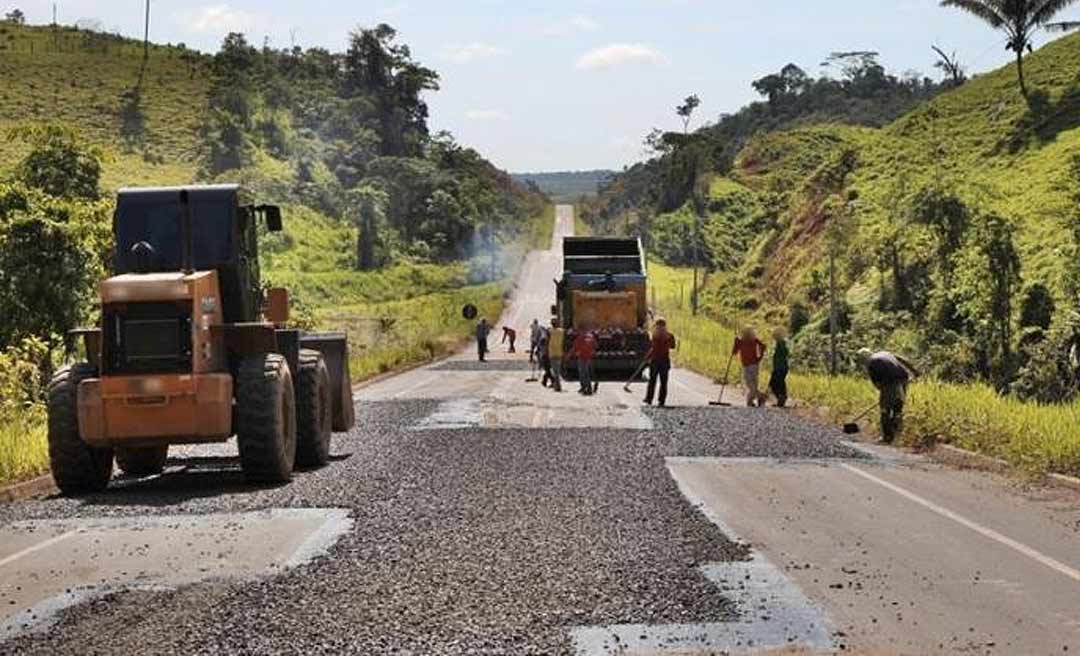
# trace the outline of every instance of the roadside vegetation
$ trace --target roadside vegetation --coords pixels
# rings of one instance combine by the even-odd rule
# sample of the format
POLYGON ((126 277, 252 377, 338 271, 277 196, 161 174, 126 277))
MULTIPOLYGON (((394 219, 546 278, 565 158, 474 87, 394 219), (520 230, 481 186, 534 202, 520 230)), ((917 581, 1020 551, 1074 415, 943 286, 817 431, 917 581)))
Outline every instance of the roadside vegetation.
MULTIPOLYGON (((942 442, 1003 459, 1030 473, 1055 472, 1080 476, 1080 402, 1045 404, 1027 402, 1000 394, 984 383, 950 383, 931 378, 917 381, 910 389, 901 444, 922 448, 942 442)), ((735 335, 731 326, 750 322, 735 316, 712 315, 707 308, 696 315, 692 312, 688 295, 692 287, 692 270, 652 264, 649 270, 653 309, 666 317, 679 342, 677 357, 679 365, 722 381, 735 335)), ((841 424, 877 401, 877 392, 865 377, 853 374, 834 376, 797 367, 788 378, 791 396, 800 406, 823 410, 827 420, 841 424)), ((730 366, 729 383, 738 386, 740 378, 737 361, 730 366)), ((762 380, 766 382, 770 358, 766 358, 762 380)), ((876 411, 866 421, 877 427, 876 411)), ((762 333, 761 338, 772 347, 772 340, 762 333)), ((759 331, 767 330, 767 325, 758 325, 759 331)))
POLYGON ((429 134, 424 95, 438 89, 438 73, 415 61, 389 25, 356 29, 345 51, 257 48, 241 34, 229 34, 211 57, 177 45, 152 45, 145 61, 141 43, 103 32, 100 25, 31 26, 10 17, 0 25, 0 108, 0 286, 0 376, 0 484, 42 473, 47 467, 43 406, 44 382, 58 365, 79 355, 67 331, 96 322, 95 284, 109 272, 113 194, 121 186, 240 182, 256 201, 282 205, 286 231, 262 236, 261 266, 264 283, 290 288, 293 323, 306 329, 349 329, 354 381, 444 354, 469 333, 461 306, 472 302, 491 318, 499 316, 505 293, 527 248, 550 243, 554 209, 536 189, 519 183, 447 133, 429 134))
POLYGON ((751 323, 763 333, 780 326, 792 336, 793 393, 804 401, 829 406, 836 416, 853 414, 870 403, 874 390, 862 381, 855 353, 862 347, 893 350, 912 359, 929 378, 911 392, 905 441, 916 444, 944 441, 994 454, 1026 467, 1076 473, 1080 468, 1075 422, 1080 393, 1080 35, 1064 36, 1028 54, 1032 33, 1043 28, 1075 29, 1079 24, 1062 20, 1067 3, 945 3, 983 15, 991 25, 1017 36, 1017 63, 970 79, 958 58, 935 46, 943 80, 890 75, 872 51, 831 54, 832 74, 814 79, 794 64, 752 83, 764 99, 698 130, 689 129, 698 97, 691 95, 673 113, 682 131, 653 131, 646 139, 656 156, 615 176, 581 212, 596 232, 639 235, 654 259, 679 271, 652 266, 653 275, 677 279, 682 306, 656 302, 688 336, 683 363, 719 376, 711 344, 730 340, 730 330, 751 323), (831 358, 830 317, 835 317, 837 358, 831 358), (698 267, 702 281, 695 295, 688 268, 698 267), (1016 13, 998 21, 992 11, 1016 13))

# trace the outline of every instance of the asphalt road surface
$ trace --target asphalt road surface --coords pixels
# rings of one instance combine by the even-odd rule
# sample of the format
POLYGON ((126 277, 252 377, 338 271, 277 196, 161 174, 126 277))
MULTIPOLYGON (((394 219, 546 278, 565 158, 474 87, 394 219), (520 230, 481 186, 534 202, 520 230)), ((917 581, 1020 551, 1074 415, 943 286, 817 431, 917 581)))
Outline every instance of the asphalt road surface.
MULTIPOLYGON (((640 384, 628 395, 619 383, 602 383, 599 395, 556 394, 534 383, 525 352, 511 355, 495 344, 492 362, 480 366, 472 352, 378 382, 358 392, 358 429, 335 439, 332 464, 299 474, 290 485, 262 489, 243 484, 233 445, 176 449, 163 476, 115 481, 107 492, 77 499, 43 498, 0 506, 0 653, 39 654, 143 653, 582 654, 870 653, 875 654, 1059 654, 1080 651, 1080 502, 1064 492, 1026 488, 993 475, 949 469, 897 451, 848 443, 839 432, 772 409, 736 408, 708 407, 719 391, 709 380, 676 369, 670 409, 642 408, 640 384)), ((559 259, 552 252, 531 253, 504 323, 516 327, 526 344, 529 320, 547 318, 559 259)), ((572 211, 559 207, 556 239, 573 231, 572 211)))

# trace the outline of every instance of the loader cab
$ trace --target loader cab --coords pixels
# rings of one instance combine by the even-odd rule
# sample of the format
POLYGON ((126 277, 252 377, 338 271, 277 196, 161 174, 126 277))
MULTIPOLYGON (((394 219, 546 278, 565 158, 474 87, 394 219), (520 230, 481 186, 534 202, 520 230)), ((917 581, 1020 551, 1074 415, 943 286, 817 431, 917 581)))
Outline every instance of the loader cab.
POLYGON ((224 319, 228 324, 257 321, 263 299, 260 276, 257 240, 259 220, 265 221, 268 231, 281 231, 281 212, 276 206, 240 204, 241 191, 238 185, 124 189, 119 192, 113 224, 115 249, 114 275, 203 271, 214 270, 218 272, 221 288, 224 319))

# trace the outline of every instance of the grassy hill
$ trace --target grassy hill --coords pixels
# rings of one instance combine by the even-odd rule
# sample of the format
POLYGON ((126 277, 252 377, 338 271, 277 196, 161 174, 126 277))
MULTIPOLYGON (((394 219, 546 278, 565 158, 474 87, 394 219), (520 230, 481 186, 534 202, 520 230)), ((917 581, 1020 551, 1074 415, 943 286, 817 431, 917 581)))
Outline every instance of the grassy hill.
MULTIPOLYGON (((871 254, 880 243, 881 227, 906 212, 904 205, 916 191, 932 183, 948 184, 970 205, 993 210, 1015 222, 1025 283, 1041 282, 1060 293, 1067 249, 1063 248, 1073 205, 1069 174, 1070 158, 1080 154, 1080 34, 1054 41, 1029 57, 1032 94, 1026 101, 1018 90, 1012 66, 980 76, 922 105, 880 129, 837 124, 816 125, 756 135, 739 154, 730 173, 710 184, 705 240, 711 225, 729 236, 742 218, 724 200, 733 193, 749 194, 749 201, 765 208, 750 229, 743 259, 727 274, 722 269, 713 276, 706 297, 718 312, 764 317, 776 324, 785 322, 789 300, 805 296, 814 270, 824 266, 824 233, 829 222, 827 199, 837 190, 828 188, 830 171, 845 155, 851 159, 843 190, 854 198, 851 249, 846 258, 855 277, 845 280, 851 302, 871 302, 870 288, 877 284, 871 254)), ((690 220, 690 203, 674 213, 657 217, 658 225, 690 220)))
MULTIPOLYGON (((209 84, 206 67, 209 58, 183 48, 152 45, 149 60, 144 68, 141 42, 63 27, 0 25, 0 131, 27 121, 59 121, 74 127, 86 139, 109 148, 103 183, 110 189, 129 184, 150 184, 166 181, 191 181, 195 176, 199 142, 198 133, 206 107, 209 84)), ((6 139, 0 142, 0 174, 15 163, 23 151, 20 143, 6 139)))

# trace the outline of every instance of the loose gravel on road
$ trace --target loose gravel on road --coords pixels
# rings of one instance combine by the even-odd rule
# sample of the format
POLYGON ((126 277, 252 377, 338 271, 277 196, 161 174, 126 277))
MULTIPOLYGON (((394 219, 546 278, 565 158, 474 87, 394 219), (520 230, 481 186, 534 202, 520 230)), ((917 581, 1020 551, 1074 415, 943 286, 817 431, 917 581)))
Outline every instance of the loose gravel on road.
POLYGON ((235 460, 219 447, 186 449, 169 464, 190 464, 192 470, 115 486, 105 493, 78 499, 53 499, 0 506, 0 524, 24 519, 243 511, 274 507, 334 507, 350 509, 356 523, 326 557, 277 577, 257 582, 209 582, 170 591, 116 593, 63 612, 55 628, 0 644, 0 654, 165 653, 569 654, 569 628, 620 623, 664 624, 726 621, 736 617, 731 603, 697 569, 705 563, 744 559, 748 549, 730 541, 683 499, 664 465, 664 456, 859 457, 838 442, 839 434, 779 412, 728 408, 649 410, 657 428, 653 431, 587 430, 408 430, 437 407, 431 400, 361 404, 357 432, 335 439, 335 460, 325 469, 299 474, 291 485, 256 489, 244 484, 235 460))

